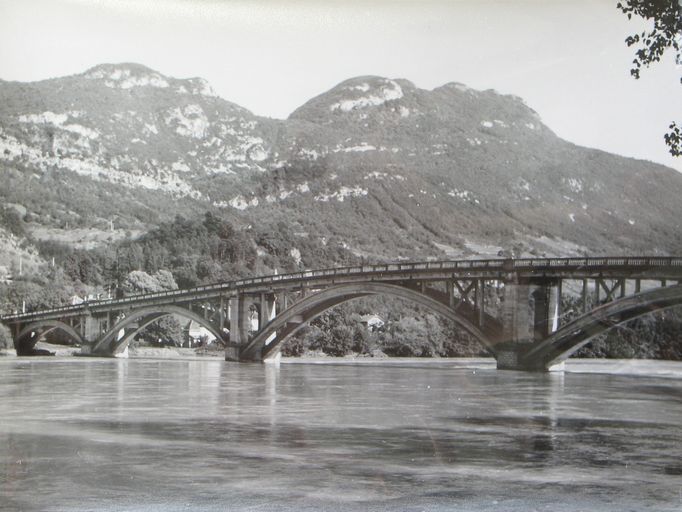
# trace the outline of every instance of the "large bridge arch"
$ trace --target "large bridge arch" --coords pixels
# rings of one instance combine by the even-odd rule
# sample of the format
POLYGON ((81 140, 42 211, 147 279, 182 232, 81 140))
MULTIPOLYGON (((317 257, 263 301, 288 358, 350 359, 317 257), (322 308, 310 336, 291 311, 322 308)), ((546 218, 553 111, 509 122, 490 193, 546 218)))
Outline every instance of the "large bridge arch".
POLYGON ((141 331, 149 325, 167 316, 177 315, 196 322, 204 327, 219 340, 223 340, 223 334, 205 318, 183 307, 167 305, 161 306, 149 307, 131 311, 101 336, 92 349, 92 354, 107 355, 113 355, 124 350, 128 343, 141 331), (125 332, 125 328, 138 323, 133 331, 125 332), (118 340, 118 335, 123 329, 124 335, 118 340))
POLYGON ((626 322, 647 314, 677 306, 682 305, 682 285, 678 285, 644 292, 612 301, 598 307, 566 324, 528 351, 523 357, 525 365, 539 369, 547 369, 566 360, 579 349, 590 342, 594 337, 626 322))
POLYGON ((493 342, 474 324, 447 305, 423 293, 403 286, 376 282, 360 283, 331 286, 306 297, 280 313, 260 330, 257 334, 241 351, 240 358, 246 360, 260 360, 274 355, 285 341, 303 327, 326 311, 345 302, 370 295, 388 295, 417 303, 454 322, 478 340, 494 354, 493 342), (265 342, 276 335, 269 344, 265 342))
POLYGON ((81 345, 85 343, 80 334, 71 326, 58 320, 48 319, 32 323, 21 329, 14 339, 14 344, 17 355, 31 355, 35 345, 43 335, 49 331, 57 329, 62 331, 77 343, 81 345), (30 333, 40 333, 35 336, 29 337, 30 333))

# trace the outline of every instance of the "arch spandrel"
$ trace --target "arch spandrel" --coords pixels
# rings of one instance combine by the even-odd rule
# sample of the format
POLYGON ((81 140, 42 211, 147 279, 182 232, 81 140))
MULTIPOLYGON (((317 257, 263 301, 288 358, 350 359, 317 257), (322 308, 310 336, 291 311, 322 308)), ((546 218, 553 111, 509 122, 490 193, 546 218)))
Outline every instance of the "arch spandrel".
POLYGON ((594 337, 618 326, 626 322, 651 313, 682 305, 682 284, 670 287, 661 288, 637 294, 612 301, 598 307, 566 324, 529 350, 524 357, 525 362, 531 366, 548 368, 564 361, 581 348, 590 342, 594 337))
POLYGON ((478 340, 490 351, 494 352, 492 341, 476 326, 463 316, 445 304, 427 295, 413 289, 398 285, 375 282, 362 283, 332 286, 316 293, 306 297, 279 314, 271 321, 246 345, 241 354, 244 359, 258 359, 271 354, 280 348, 281 344, 304 325, 313 320, 328 310, 345 302, 370 295, 388 295, 417 303, 454 322, 478 340), (266 347, 265 342, 271 335, 283 330, 283 336, 278 336, 266 347), (289 326, 295 319, 298 325, 293 328, 289 326))
POLYGON ((64 332, 77 343, 81 345, 85 343, 80 334, 71 326, 58 320, 51 320, 37 321, 30 324, 25 327, 19 332, 14 340, 15 349, 18 353, 30 353, 37 342, 45 329, 52 330, 57 329, 64 332), (26 339, 28 335, 35 332, 40 332, 41 334, 29 340, 26 339))
POLYGON ((173 315, 177 315, 196 322, 204 327, 219 340, 223 340, 223 334, 213 325, 201 316, 187 309, 177 306, 167 306, 162 306, 150 307, 132 311, 103 334, 93 347, 92 354, 113 355, 124 348, 124 344, 130 340, 133 336, 152 323, 166 316, 173 315), (136 327, 134 333, 125 333, 121 340, 117 339, 119 332, 142 320, 142 325, 136 327))

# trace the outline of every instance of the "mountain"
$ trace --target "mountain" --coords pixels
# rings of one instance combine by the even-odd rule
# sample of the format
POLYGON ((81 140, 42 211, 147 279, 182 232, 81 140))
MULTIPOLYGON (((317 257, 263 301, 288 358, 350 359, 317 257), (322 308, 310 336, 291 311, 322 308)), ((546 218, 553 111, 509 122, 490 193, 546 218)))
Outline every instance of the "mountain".
POLYGON ((500 251, 554 255, 622 253, 670 254, 682 252, 680 236, 682 174, 663 166, 578 146, 557 137, 521 99, 451 83, 430 91, 417 88, 410 81, 369 76, 350 79, 305 103, 285 120, 266 119, 216 96, 204 79, 172 79, 138 64, 104 64, 77 75, 31 83, 0 82, 0 199, 21 214, 32 238, 61 240, 87 247, 137 235, 176 215, 194 216, 205 211, 216 212, 242 228, 287 222, 297 237, 336 243, 369 260, 438 258, 495 255, 500 251))

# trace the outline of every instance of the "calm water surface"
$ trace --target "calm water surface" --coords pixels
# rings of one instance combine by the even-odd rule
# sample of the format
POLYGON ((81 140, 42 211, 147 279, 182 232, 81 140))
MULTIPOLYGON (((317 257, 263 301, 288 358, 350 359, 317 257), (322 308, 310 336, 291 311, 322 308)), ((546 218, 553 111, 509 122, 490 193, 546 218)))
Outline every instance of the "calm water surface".
MULTIPOLYGON (((628 363, 641 375, 588 373, 536 374, 497 371, 489 361, 421 361, 342 363, 233 364, 215 360, 103 360, 72 358, 6 358, 0 361, 0 510, 47 511, 324 510, 619 511, 682 511, 682 363, 628 363)), ((595 371, 597 363, 586 363, 580 368, 595 371)))

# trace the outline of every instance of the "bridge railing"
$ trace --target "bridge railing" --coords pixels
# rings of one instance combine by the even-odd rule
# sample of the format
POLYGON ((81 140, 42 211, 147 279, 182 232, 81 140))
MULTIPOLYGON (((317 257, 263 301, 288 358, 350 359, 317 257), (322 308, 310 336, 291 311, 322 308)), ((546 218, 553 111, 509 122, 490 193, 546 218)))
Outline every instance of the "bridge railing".
POLYGON ((191 288, 132 295, 122 298, 87 301, 80 304, 1 316, 3 320, 19 319, 34 316, 39 313, 44 315, 76 313, 90 307, 112 306, 169 297, 187 297, 204 292, 231 292, 257 285, 293 282, 304 282, 326 277, 410 273, 440 270, 467 271, 539 269, 579 269, 618 268, 629 267, 634 269, 650 267, 682 267, 682 257, 600 257, 596 258, 543 258, 460 260, 448 260, 413 262, 398 262, 375 265, 364 265, 299 271, 291 273, 247 278, 233 281, 203 285, 191 288))
POLYGON ((563 258, 541 259, 517 259, 511 260, 514 268, 551 267, 549 268, 564 267, 580 268, 601 267, 682 267, 682 258, 674 257, 605 257, 601 258, 563 258))

